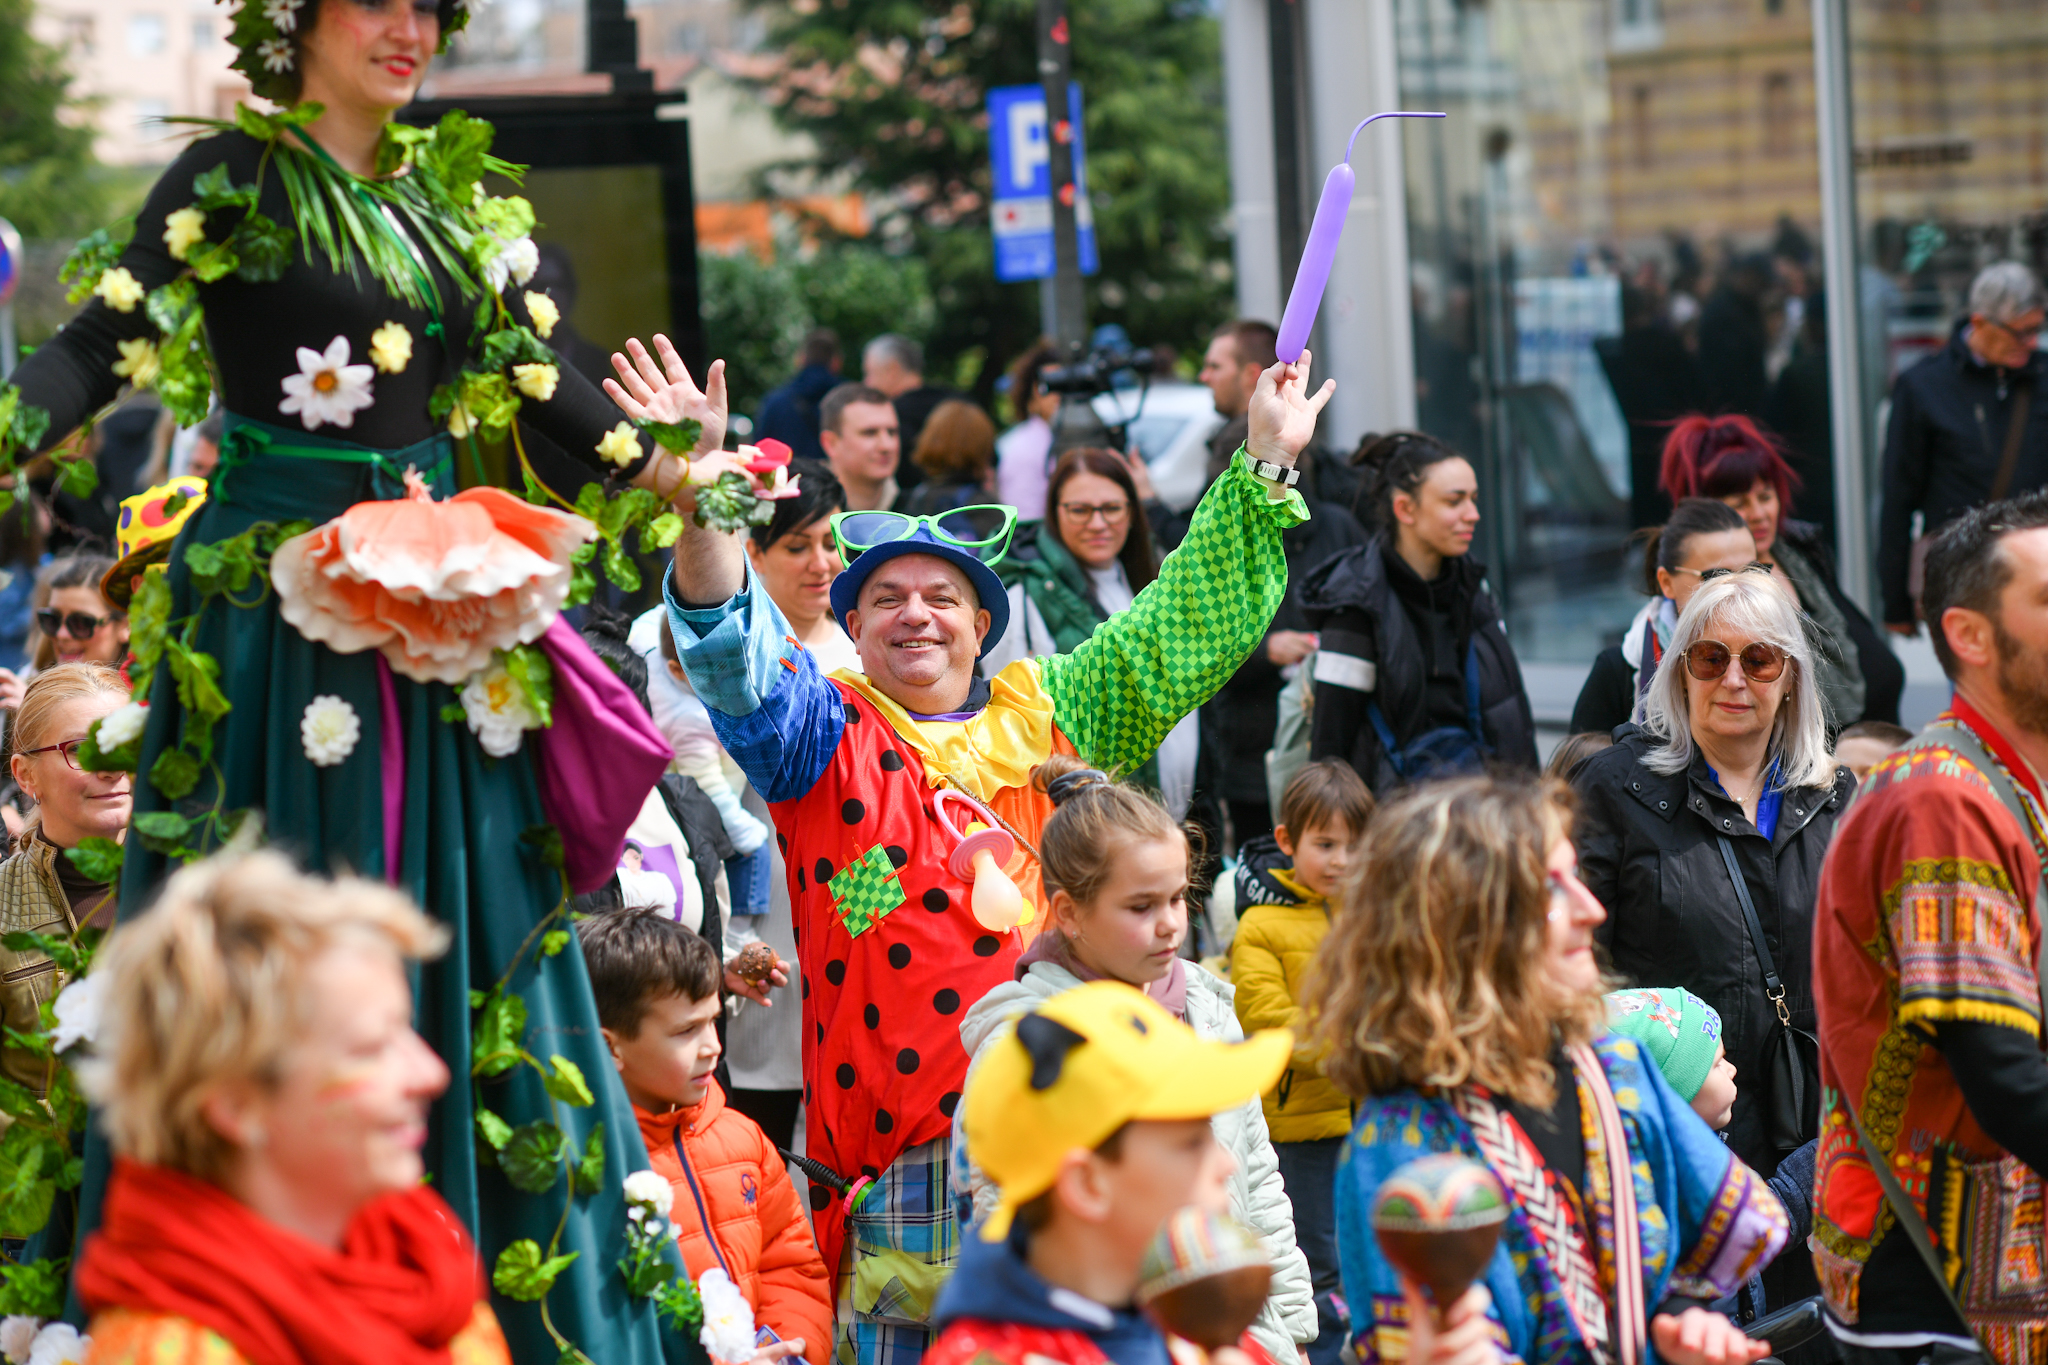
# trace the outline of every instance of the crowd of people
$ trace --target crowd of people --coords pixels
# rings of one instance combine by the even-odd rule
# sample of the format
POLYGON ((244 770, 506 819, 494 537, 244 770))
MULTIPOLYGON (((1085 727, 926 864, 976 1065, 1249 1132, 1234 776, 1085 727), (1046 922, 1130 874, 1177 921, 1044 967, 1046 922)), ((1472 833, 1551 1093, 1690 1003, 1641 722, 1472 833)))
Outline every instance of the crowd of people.
POLYGON ((1548 764, 1511 639, 1472 543, 1489 496, 1466 449, 1423 432, 1372 433, 1343 459, 1314 441, 1333 388, 1252 319, 1216 331, 1199 368, 1220 419, 1198 499, 1169 508, 1139 452, 1063 443, 1043 344, 1010 369, 1010 427, 930 380, 913 338, 869 338, 848 378, 838 337, 813 332, 743 444, 730 438, 722 361, 694 375, 664 337, 627 341, 600 387, 542 343, 565 324, 514 202, 460 177, 476 127, 385 132, 467 4, 244 6, 235 31, 288 120, 256 115, 187 149, 98 269, 93 302, 0 393, 49 417, 0 436, 0 477, 34 489, 0 525, 25 657, 0 679, 11 779, 1 880, 1 1351, 13 1365, 651 1363, 866 1365, 1392 1365, 1718 1365, 2048 1361, 2043 933, 2048 881, 2048 466, 2037 468, 2040 287, 2020 266, 1987 269, 1949 348, 1899 379, 1889 436, 1879 621, 1841 590, 1825 529, 1793 518, 1801 480, 1772 431, 1724 404, 1670 415, 1656 451, 1638 613, 1599 657, 1548 764), (202 306, 225 405, 186 436, 131 416, 99 427, 97 459, 131 426, 158 443, 111 485, 97 542, 37 462, 156 361, 166 310, 202 306), (1470 1288, 1438 1300, 1375 1235, 1374 1198, 1419 1158, 1451 1154, 1483 1173, 1504 1217, 1470 1288), (454 456, 515 392, 519 425, 597 487, 603 522, 455 481, 454 456), (1918 737, 1898 727, 1903 672, 1885 635, 1927 628, 1955 697, 1918 737), (298 230, 310 245, 274 273, 188 256, 298 230), (620 519, 638 514, 660 581, 629 614, 620 519), (588 596, 594 536, 618 591, 588 596), (1192 1286, 1204 1329, 1172 1306, 1192 1286))

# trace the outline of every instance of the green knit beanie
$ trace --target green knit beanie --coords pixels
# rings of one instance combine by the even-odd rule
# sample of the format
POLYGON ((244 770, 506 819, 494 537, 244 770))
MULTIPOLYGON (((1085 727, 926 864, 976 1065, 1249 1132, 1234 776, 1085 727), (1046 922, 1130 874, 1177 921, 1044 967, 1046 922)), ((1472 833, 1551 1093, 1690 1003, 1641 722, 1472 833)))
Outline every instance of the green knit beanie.
POLYGON ((1722 1022, 1717 1012, 1701 998, 1682 988, 1620 990, 1606 995, 1610 1030, 1636 1040, 1681 1100, 1691 1103, 1711 1072, 1722 1037, 1722 1022))

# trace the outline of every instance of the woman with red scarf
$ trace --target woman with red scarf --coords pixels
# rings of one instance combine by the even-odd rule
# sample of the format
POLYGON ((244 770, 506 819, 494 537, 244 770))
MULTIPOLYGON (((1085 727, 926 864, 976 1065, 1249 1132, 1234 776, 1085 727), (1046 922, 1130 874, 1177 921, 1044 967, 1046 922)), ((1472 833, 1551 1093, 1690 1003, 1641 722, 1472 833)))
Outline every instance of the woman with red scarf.
POLYGON ((439 953, 447 936, 399 893, 373 882, 306 878, 276 853, 214 859, 176 874, 155 909, 115 931, 91 976, 104 979, 92 1089, 116 1157, 100 1228, 87 1242, 77 1270, 76 1291, 90 1313, 94 1365, 239 1365, 504 1365, 509 1355, 486 1298, 478 1253, 459 1220, 421 1177, 428 1105, 448 1085, 449 1071, 413 1029, 406 961, 439 953))

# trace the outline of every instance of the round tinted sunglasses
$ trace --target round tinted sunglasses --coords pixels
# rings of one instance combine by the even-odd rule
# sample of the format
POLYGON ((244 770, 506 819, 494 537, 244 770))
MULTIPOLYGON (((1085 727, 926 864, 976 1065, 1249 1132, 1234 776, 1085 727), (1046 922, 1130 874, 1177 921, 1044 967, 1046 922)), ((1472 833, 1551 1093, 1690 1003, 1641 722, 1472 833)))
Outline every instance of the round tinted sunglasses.
POLYGON ((840 549, 842 561, 849 565, 863 550, 912 537, 920 526, 927 527, 935 539, 966 552, 992 567, 1005 557, 1016 518, 1016 509, 1005 505, 969 505, 926 517, 886 511, 852 511, 833 514, 829 524, 840 549))
POLYGON ((38 608, 34 614, 38 627, 44 635, 54 637, 62 631, 75 640, 89 639, 102 627, 120 619, 118 615, 99 617, 80 611, 61 612, 54 608, 38 608))
POLYGON ((1725 644, 1715 641, 1698 641, 1683 652, 1687 671, 1696 680, 1711 682, 1718 681, 1726 675, 1731 659, 1739 659, 1744 678, 1754 682, 1767 683, 1775 680, 1782 674, 1788 655, 1777 646, 1763 642, 1753 642, 1743 647, 1738 655, 1725 644))

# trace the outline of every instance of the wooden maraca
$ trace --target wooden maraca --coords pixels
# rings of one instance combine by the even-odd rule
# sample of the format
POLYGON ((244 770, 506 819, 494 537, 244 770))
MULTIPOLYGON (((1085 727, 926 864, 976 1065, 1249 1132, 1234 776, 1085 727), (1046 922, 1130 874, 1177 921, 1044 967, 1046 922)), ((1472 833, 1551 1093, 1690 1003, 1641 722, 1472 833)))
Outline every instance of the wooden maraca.
POLYGON ((1266 1302, 1272 1276, 1271 1260, 1259 1238, 1234 1220, 1190 1206, 1173 1215, 1152 1242, 1142 1264, 1137 1302, 1165 1332, 1181 1337, 1206 1351, 1236 1345, 1266 1302))
POLYGON ((1420 1158, 1395 1169, 1380 1186, 1373 1201, 1371 1221, 1386 1259, 1410 1280, 1427 1288, 1438 1318, 1477 1280, 1492 1256, 1508 1211, 1505 1195, 1488 1167, 1461 1154, 1443 1153, 1420 1158))

